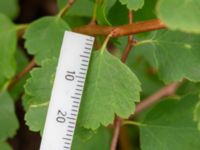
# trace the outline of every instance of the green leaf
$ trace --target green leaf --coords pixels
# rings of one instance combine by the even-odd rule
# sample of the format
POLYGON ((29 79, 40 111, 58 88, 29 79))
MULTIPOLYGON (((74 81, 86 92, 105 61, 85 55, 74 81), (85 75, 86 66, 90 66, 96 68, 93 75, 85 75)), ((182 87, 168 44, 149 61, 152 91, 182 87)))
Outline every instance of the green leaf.
POLYGON ((144 6, 136 12, 134 14, 134 20, 137 21, 141 21, 153 19, 157 18, 155 13, 155 9, 157 2, 157 0, 145 0, 144 6))
POLYGON ((10 18, 12 19, 16 17, 18 14, 19 10, 18 1, 16 0, 1 0, 0 3, 0 13, 2 13, 6 15, 10 18))
MULTIPOLYGON (((56 59, 50 59, 52 60, 47 60, 43 62, 42 67, 33 69, 31 72, 31 78, 27 80, 27 82, 25 85, 25 95, 23 99, 24 106, 26 111, 25 117, 26 123, 31 131, 39 131, 42 133, 44 127, 47 111, 51 93, 52 88, 54 79, 54 76, 56 68, 57 63, 56 59)), ((89 130, 78 127, 76 130, 77 134, 80 138, 89 139, 93 133, 89 130)))
POLYGON ((159 0, 159 2, 157 6, 157 14, 160 19, 170 28, 172 29, 176 29, 187 32, 192 33, 200 33, 200 21, 199 16, 200 18, 200 1, 198 0, 159 0))
MULTIPOLYGON (((194 110, 194 121, 198 123, 198 129, 200 130, 200 101, 196 105, 194 110)), ((200 98, 200 95, 199 95, 199 98, 200 98)), ((199 100, 200 100, 200 99, 199 100)))
POLYGON ((29 130, 34 131, 38 131, 42 132, 44 127, 46 117, 48 106, 48 101, 47 103, 37 104, 31 104, 25 116, 26 124, 27 125, 29 126, 29 130))
POLYGON ((12 149, 8 143, 0 141, 0 149, 3 150, 12 150, 12 149))
POLYGON ((73 141, 72 148, 72 150, 108 150, 110 146, 111 135, 109 131, 109 129, 104 128, 100 128, 92 137, 92 138, 85 140, 84 140, 78 136, 80 134, 75 134, 73 141))
MULTIPOLYGON (((32 103, 27 111, 26 116, 25 114, 26 125, 28 125, 30 130, 33 131, 38 132, 39 130, 41 134, 43 131, 46 118, 46 116, 48 108, 48 102, 40 104, 38 104, 33 105, 32 103)), ((81 138, 82 143, 86 141, 92 137, 94 132, 91 130, 83 128, 78 125, 77 126, 75 132, 75 137, 79 142, 81 138), (84 138, 84 141, 83 140, 84 138)))
POLYGON ((0 90, 1 88, 5 82, 6 81, 7 81, 14 76, 15 72, 15 59, 14 55, 16 48, 17 43, 16 28, 12 22, 5 16, 1 14, 0 15, 0 70, 1 68, 0 75, 0 90))
POLYGON ((83 98, 81 104, 79 122, 80 125, 86 128, 97 129, 101 124, 105 126, 113 122, 116 113, 119 117, 125 118, 129 117, 129 115, 133 113, 135 108, 135 102, 138 102, 140 98, 140 92, 141 90, 139 81, 132 71, 125 65, 120 62, 120 60, 110 54, 108 51, 104 50, 105 51, 97 51, 93 53, 89 70, 87 77, 86 84, 84 91, 83 98))
POLYGON ((41 68, 34 68, 31 72, 31 78, 28 79, 24 87, 25 87, 25 100, 26 106, 35 105, 42 105, 42 107, 44 103, 48 103, 50 99, 51 92, 53 84, 56 67, 57 63, 56 59, 50 59, 52 60, 47 59, 49 60, 44 61, 41 68))
POLYGON ((37 64, 41 64, 43 60, 49 58, 54 58, 52 57, 58 58, 63 37, 64 33, 65 30, 69 30, 70 29, 66 22, 64 22, 61 18, 55 17, 44 17, 32 23, 28 28, 24 36, 25 40, 25 46, 28 50, 29 53, 35 55, 35 57, 37 64))
POLYGON ((31 78, 28 79, 24 87, 25 87, 25 94, 23 98, 23 105, 26 111, 26 113, 25 117, 26 123, 32 131, 42 131, 43 129, 44 124, 47 111, 48 104, 50 99, 51 92, 53 84, 56 67, 57 62, 55 58, 51 60, 47 60, 42 63, 42 68, 34 68, 31 72, 31 78))
MULTIPOLYGON (((19 74, 28 64, 28 59, 25 55, 22 50, 18 48, 18 50, 16 52, 15 57, 17 65, 17 68, 16 73, 19 74)), ((10 93, 12 97, 15 101, 19 99, 17 98, 23 93, 24 89, 23 87, 29 74, 25 74, 27 75, 24 75, 24 77, 18 81, 16 85, 10 90, 10 93)))
POLYGON ((141 134, 140 132, 141 148, 143 150, 191 150, 189 149, 195 150, 199 150, 200 144, 200 132, 198 132, 197 128, 193 120, 193 110, 198 99, 197 94, 191 94, 186 96, 179 100, 169 99, 170 100, 165 100, 159 104, 154 107, 147 115, 141 125, 140 128, 141 134))
MULTIPOLYGON (((57 63, 56 59, 50 59, 52 60, 47 60, 43 62, 42 67, 33 69, 31 72, 31 78, 27 80, 27 82, 25 86, 25 95, 23 100, 26 111, 25 117, 26 123, 31 131, 39 131, 42 133, 44 127, 47 111, 51 93, 52 88, 54 79, 54 76, 56 68, 57 63)), ((87 129, 83 129, 83 128, 78 126, 76 129, 77 134, 80 138, 89 139, 93 133, 93 132, 87 129)))
MULTIPOLYGON (((126 118, 132 113, 134 112, 135 105, 134 103, 139 101, 140 84, 138 80, 131 70, 123 64, 116 58, 111 55, 106 51, 102 53, 100 52, 94 52, 92 57, 90 69, 88 75, 87 81, 83 98, 81 105, 80 115, 78 121, 80 126, 81 126, 93 129, 97 129, 101 124, 106 125, 113 122, 115 113, 121 117, 126 118), (109 74, 111 70, 112 74, 109 74)), ((33 125, 35 126, 31 128, 39 130, 42 125, 38 128, 38 125, 34 125, 34 122, 38 124, 37 121, 40 121, 42 119, 34 120, 35 116, 31 116, 33 112, 35 112, 36 115, 43 111, 42 107, 36 107, 39 106, 43 106, 48 103, 54 78, 55 71, 56 65, 56 61, 50 61, 50 60, 43 64, 41 68, 34 69, 31 73, 31 78, 27 82, 25 86, 26 100, 26 104, 30 106, 28 110, 27 116, 31 117, 26 117, 27 122, 30 121, 29 126, 33 125)))
POLYGON ((188 79, 192 81, 200 81, 200 53, 199 49, 200 45, 200 36, 178 32, 163 30, 162 31, 158 31, 153 35, 151 39, 148 39, 140 42, 135 46, 140 46, 148 44, 152 45, 149 49, 153 49, 155 56, 159 73, 161 79, 165 81, 166 83, 174 81, 180 81, 184 78, 188 79))
POLYGON ((15 135, 16 131, 17 130, 19 126, 18 121, 15 114, 14 106, 13 101, 9 94, 6 92, 1 92, 0 95, 0 126, 0 141, 5 140, 10 137, 13 137, 15 135))
MULTIPOLYGON (((121 4, 121 2, 117 0, 115 4, 110 8, 108 13, 107 16, 107 20, 109 20, 110 24, 117 26, 120 25, 129 23, 128 22, 128 11, 129 11, 126 6, 121 4)), ((142 8, 135 12, 133 12, 134 14, 134 20, 135 22, 140 21, 148 20, 157 18, 156 17, 155 12, 155 8, 157 0, 145 0, 144 6, 142 8)))
POLYGON ((134 50, 130 56, 133 56, 135 53, 135 56, 131 58, 135 60, 131 62, 130 60, 126 62, 128 63, 127 64, 130 68, 134 72, 141 82, 142 90, 142 95, 141 95, 143 99, 149 96, 153 93, 157 91, 163 87, 164 85, 165 84, 161 81, 159 79, 158 75, 156 73, 152 73, 151 70, 155 69, 151 67, 150 67, 148 63, 146 62, 144 58, 143 58, 137 54, 136 49, 134 49, 134 50))
POLYGON ((118 26, 123 24, 127 24, 128 22, 128 10, 125 5, 123 5, 117 0, 116 2, 108 12, 107 16, 107 20, 109 20, 109 23, 115 26, 118 26))
MULTIPOLYGON (((69 16, 76 16, 87 17, 91 17, 93 13, 93 11, 94 3, 90 0, 77 0, 69 10, 66 15, 69 16)), ((66 5, 68 1, 69 0, 58 0, 58 5, 60 10, 61 9, 66 6, 66 5)))
POLYGON ((127 5, 127 7, 130 11, 131 10, 137 11, 137 10, 142 8, 144 4, 144 0, 119 0, 123 5, 127 5))
POLYGON ((103 25, 111 25, 108 19, 108 14, 110 10, 116 2, 116 0, 100 0, 97 4, 97 6, 96 17, 98 24, 103 25))

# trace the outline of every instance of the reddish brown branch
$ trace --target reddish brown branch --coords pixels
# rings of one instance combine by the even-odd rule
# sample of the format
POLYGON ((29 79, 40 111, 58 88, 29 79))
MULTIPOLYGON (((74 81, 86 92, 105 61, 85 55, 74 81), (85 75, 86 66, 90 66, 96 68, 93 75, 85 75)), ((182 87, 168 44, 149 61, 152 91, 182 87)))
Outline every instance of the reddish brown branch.
MULTIPOLYGON (((116 117, 114 128, 114 131, 112 141, 110 150, 115 150, 117 146, 119 136, 121 124, 122 124, 122 119, 118 117, 116 117)), ((129 54, 129 53, 134 45, 133 38, 133 37, 134 36, 130 35, 129 34, 128 39, 127 45, 122 56, 121 60, 124 64, 125 63, 129 54)), ((133 24, 133 15, 132 11, 129 11, 128 15, 129 17, 129 24, 133 24)), ((114 31, 113 29, 114 33, 116 33, 115 30, 114 31)))
POLYGON ((174 82, 176 83, 172 83, 162 88, 158 91, 154 93, 154 94, 147 98, 143 100, 137 105, 134 115, 136 115, 143 111, 145 109, 151 106, 162 99, 163 97, 170 96, 174 94, 175 94, 176 90, 177 90, 181 83, 179 82, 174 82))
MULTIPOLYGON (((133 39, 133 35, 129 35, 128 37, 128 41, 124 52, 121 59, 121 60, 124 64, 127 59, 129 54, 135 43, 133 39)), ((129 16, 128 14, 129 18, 129 24, 133 24, 133 16, 132 11, 129 11, 129 16)))
POLYGON ((110 150, 116 150, 117 145, 119 136, 120 130, 122 123, 122 119, 121 119, 117 117, 115 121, 114 128, 115 126, 112 138, 111 147, 110 145, 110 150))
POLYGON ((17 75, 15 76, 8 86, 8 90, 11 90, 22 77, 23 79, 23 76, 29 72, 36 64, 33 58, 30 63, 17 75))
POLYGON ((155 20, 151 20, 147 21, 139 22, 133 24, 129 24, 120 26, 113 27, 109 26, 104 26, 92 25, 88 25, 84 26, 74 29, 75 32, 77 32, 85 34, 97 36, 98 35, 107 35, 113 31, 114 31, 113 37, 117 37, 126 35, 130 35, 138 33, 150 31, 166 28, 166 26, 160 20, 156 19, 155 20))

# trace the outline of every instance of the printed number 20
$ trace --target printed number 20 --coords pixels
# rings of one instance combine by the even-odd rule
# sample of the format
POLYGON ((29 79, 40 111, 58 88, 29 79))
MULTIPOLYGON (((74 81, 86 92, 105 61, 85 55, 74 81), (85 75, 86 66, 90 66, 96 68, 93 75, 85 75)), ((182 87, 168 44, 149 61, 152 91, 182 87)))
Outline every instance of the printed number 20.
POLYGON ((67 114, 67 112, 63 112, 60 110, 59 109, 57 115, 58 115, 56 119, 57 122, 61 123, 65 123, 67 114))

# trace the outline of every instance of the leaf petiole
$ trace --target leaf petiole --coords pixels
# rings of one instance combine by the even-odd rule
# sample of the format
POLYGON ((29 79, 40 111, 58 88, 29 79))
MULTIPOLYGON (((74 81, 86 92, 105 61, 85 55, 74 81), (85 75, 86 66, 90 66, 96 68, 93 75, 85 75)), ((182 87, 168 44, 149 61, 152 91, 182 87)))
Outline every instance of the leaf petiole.
POLYGON ((106 39, 104 41, 102 46, 100 50, 102 55, 102 53, 103 53, 106 48, 107 45, 110 39, 113 35, 113 32, 111 32, 111 33, 107 35, 106 39))
POLYGON ((145 124, 139 122, 131 121, 125 121, 124 120, 123 125, 132 125, 140 127, 141 126, 145 126, 145 124))

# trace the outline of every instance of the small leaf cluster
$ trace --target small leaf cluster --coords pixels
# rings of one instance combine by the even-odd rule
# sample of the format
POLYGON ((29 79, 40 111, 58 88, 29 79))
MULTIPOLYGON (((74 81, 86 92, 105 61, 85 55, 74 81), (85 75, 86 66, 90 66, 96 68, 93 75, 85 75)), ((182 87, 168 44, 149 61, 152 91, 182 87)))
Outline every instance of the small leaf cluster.
MULTIPOLYGON (((15 111, 15 103, 22 94, 22 104, 25 111, 25 118, 26 124, 31 131, 42 133, 47 112, 52 89, 63 36, 65 31, 73 31, 74 28, 88 24, 93 17, 97 25, 106 26, 114 26, 128 24, 128 12, 133 12, 135 22, 140 21, 145 21, 151 19, 158 19, 166 25, 166 29, 158 30, 141 34, 133 35, 136 42, 125 63, 120 60, 127 43, 127 37, 121 37, 111 40, 105 45, 103 36, 96 36, 96 42, 93 50, 83 94, 74 138, 72 148, 74 150, 108 150, 112 139, 112 133, 111 124, 113 124, 116 116, 123 119, 127 119, 134 114, 138 103, 160 89, 167 84, 177 82, 181 84, 176 93, 168 97, 162 98, 162 102, 156 104, 151 108, 143 112, 131 121, 126 121, 121 125, 125 128, 129 125, 134 125, 127 129, 129 138, 135 142, 130 142, 129 149, 156 150, 199 150, 200 146, 200 99, 199 101, 200 90, 200 1, 196 0, 85 0, 77 0, 66 14, 60 15, 42 17, 26 25, 18 25, 13 21, 19 14, 19 7, 16 0, 0 1, 0 119, 0 150, 12 150, 11 146, 7 143, 7 139, 13 137, 19 128, 19 123, 15 111), (9 87, 16 75, 28 65, 30 56, 34 58, 35 66, 32 70, 11 89, 9 87), (25 52, 19 47, 18 42, 19 38, 23 38, 24 42, 25 52), (24 30, 23 37, 18 37, 21 30, 24 30), (139 129, 139 134, 135 129, 135 124, 139 129)), ((65 8, 68 0, 57 0, 57 6, 60 12, 65 8)))

